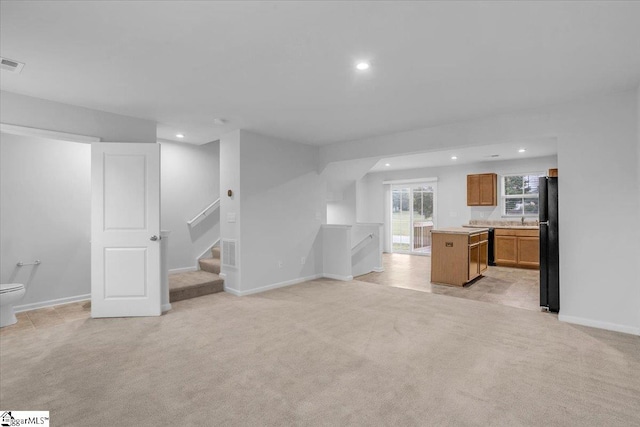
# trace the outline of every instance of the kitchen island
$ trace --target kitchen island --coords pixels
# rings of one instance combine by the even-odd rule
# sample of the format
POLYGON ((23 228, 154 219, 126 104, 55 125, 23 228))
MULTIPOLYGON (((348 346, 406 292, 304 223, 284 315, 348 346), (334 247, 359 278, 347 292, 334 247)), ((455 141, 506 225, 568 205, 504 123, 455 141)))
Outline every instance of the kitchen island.
POLYGON ((433 283, 462 286, 480 276, 488 267, 488 228, 481 227, 477 228, 463 227, 451 227, 432 230, 431 279, 433 283))

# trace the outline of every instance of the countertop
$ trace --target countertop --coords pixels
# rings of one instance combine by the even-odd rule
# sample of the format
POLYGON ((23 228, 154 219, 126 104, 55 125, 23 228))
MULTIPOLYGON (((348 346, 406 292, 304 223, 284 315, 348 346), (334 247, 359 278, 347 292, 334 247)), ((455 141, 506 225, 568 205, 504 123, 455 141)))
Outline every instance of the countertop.
POLYGON ((486 227, 462 226, 464 227, 451 227, 436 229, 431 230, 432 233, 438 233, 459 234, 463 234, 468 235, 476 233, 484 232, 488 232, 488 228, 486 227))
MULTIPOLYGON (((528 225, 524 226, 516 225, 493 225, 489 226, 482 226, 482 227, 498 229, 512 229, 533 230, 538 230, 540 226, 534 226, 528 225)), ((477 228, 480 226, 474 225, 470 225, 466 224, 461 227, 468 228, 477 228)))

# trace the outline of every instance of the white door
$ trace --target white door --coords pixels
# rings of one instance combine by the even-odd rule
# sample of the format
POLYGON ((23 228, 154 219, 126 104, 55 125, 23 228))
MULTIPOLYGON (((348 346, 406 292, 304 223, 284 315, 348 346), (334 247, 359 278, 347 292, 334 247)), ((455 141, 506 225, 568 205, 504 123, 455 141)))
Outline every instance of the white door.
POLYGON ((92 143, 92 209, 91 240, 91 316, 98 317, 155 316, 161 315, 160 234, 160 145, 151 143, 92 143))

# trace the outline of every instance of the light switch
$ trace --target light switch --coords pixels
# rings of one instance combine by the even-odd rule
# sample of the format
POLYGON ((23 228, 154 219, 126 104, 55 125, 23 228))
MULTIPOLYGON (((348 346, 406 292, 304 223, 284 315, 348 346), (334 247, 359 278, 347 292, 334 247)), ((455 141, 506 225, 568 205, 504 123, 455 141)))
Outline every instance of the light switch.
POLYGON ((230 212, 231 213, 227 213, 227 222, 230 223, 235 223, 236 221, 236 213, 230 212))

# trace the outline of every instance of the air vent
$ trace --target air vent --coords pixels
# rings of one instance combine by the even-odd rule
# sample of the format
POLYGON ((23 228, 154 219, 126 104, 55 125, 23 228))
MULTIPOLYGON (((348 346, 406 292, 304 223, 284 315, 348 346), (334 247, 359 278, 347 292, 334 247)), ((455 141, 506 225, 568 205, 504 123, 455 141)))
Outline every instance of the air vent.
POLYGON ((15 73, 20 73, 25 64, 20 62, 5 58, 1 57, 0 58, 0 67, 2 70, 6 70, 15 73))
POLYGON ((221 240, 222 250, 222 266, 233 267, 237 267, 237 244, 236 240, 223 239, 221 240))

